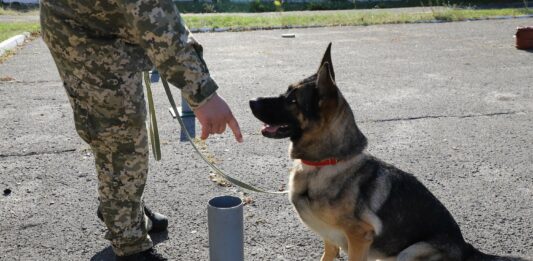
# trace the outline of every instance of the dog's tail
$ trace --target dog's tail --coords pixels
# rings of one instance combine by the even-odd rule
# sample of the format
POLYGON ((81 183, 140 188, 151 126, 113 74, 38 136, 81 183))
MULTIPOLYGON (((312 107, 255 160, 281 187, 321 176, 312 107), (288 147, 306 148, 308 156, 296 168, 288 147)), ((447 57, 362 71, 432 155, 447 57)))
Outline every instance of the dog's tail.
POLYGON ((466 261, 533 261, 532 259, 528 259, 516 257, 509 257, 492 255, 486 254, 472 247, 470 254, 466 259, 466 261))

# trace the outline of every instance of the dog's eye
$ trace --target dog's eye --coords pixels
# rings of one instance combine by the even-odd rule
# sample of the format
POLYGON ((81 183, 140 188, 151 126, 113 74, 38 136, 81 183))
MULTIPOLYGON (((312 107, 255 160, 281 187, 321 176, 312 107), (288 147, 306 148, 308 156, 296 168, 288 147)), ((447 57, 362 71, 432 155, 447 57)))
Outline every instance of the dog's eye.
POLYGON ((288 93, 284 95, 285 97, 285 101, 289 104, 296 104, 297 102, 296 96, 294 90, 295 89, 293 89, 288 92, 288 93))

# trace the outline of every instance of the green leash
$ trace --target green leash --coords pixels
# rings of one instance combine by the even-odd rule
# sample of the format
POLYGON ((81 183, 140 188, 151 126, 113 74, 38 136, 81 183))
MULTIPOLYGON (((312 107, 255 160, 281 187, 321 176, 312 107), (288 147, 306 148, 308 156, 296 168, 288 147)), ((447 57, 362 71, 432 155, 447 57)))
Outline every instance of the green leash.
MULTIPOLYGON (((226 174, 215 165, 208 160, 202 152, 198 149, 186 128, 184 123, 179 114, 168 83, 162 76, 161 78, 168 100, 177 119, 189 142, 193 148, 202 159, 218 174, 233 184, 247 190, 261 193, 274 194, 285 194, 289 191, 273 191, 267 190, 248 184, 226 174)), ((153 143, 157 142, 157 145, 151 144, 154 151, 154 156, 158 161, 161 157, 160 147, 157 127, 157 123, 155 119, 155 113, 149 79, 148 72, 144 72, 144 77, 147 88, 147 93, 150 113, 150 139, 153 143), (155 156, 157 152, 159 156, 155 156)))
POLYGON ((156 161, 160 161, 161 159, 160 141, 159 137, 156 117, 155 110, 152 93, 150 81, 149 74, 148 72, 143 72, 144 79, 147 91, 147 96, 149 112, 149 132, 153 155, 156 161))

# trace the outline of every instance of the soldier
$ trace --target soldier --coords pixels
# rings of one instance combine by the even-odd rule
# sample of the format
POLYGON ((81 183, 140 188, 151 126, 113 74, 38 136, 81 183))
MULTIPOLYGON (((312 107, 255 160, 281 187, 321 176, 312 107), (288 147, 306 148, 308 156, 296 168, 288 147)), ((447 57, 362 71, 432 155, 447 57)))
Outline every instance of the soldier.
POLYGON ((148 170, 148 155, 147 132, 145 124, 146 109, 140 73, 156 66, 163 77, 181 90, 202 126, 201 138, 205 139, 210 135, 223 133, 228 124, 238 142, 242 142, 242 137, 238 124, 226 102, 216 93, 217 85, 211 77, 202 56, 202 46, 192 37, 171 0, 84 0, 41 0, 41 16, 42 36, 54 59, 73 110, 76 130, 81 138, 90 145, 94 155, 98 178, 99 206, 98 215, 105 223, 108 229, 105 237, 110 241, 117 260, 167 260, 154 251, 148 231, 156 232, 167 229, 167 218, 144 207, 142 197, 148 170))

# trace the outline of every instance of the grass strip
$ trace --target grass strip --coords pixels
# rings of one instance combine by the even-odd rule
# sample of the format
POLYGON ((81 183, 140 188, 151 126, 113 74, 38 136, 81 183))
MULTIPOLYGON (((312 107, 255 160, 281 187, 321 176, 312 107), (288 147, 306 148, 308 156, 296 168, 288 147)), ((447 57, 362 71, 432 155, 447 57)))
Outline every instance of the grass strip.
POLYGON ((0 42, 5 40, 13 36, 20 34, 24 32, 30 32, 31 34, 35 34, 39 33, 40 29, 40 27, 39 23, 35 22, 14 22, 12 23, 0 23, 0 42))
POLYGON ((478 19, 502 16, 510 16, 533 15, 533 9, 518 8, 512 9, 490 9, 484 10, 440 8, 424 12, 406 13, 408 12, 389 12, 385 11, 375 12, 347 11, 322 13, 318 12, 292 14, 288 12, 275 13, 268 16, 256 16, 233 14, 214 14, 206 16, 194 15, 184 15, 184 19, 190 28, 227 28, 234 29, 243 28, 266 27, 303 26, 315 26, 366 25, 408 23, 420 22, 433 20, 446 21, 461 21, 471 19, 478 19))
POLYGON ((510 8, 508 9, 481 9, 477 10, 471 9, 449 9, 442 11, 437 11, 433 13, 434 19, 444 21, 462 21, 470 19, 480 19, 492 17, 505 16, 512 16, 533 15, 533 9, 523 8, 510 8))
MULTIPOLYGON (((409 23, 429 21, 435 20, 442 21, 462 21, 470 19, 481 19, 502 16, 512 16, 533 15, 533 9, 521 8, 497 9, 466 9, 444 8, 428 8, 428 11, 422 12, 406 12, 372 11, 367 12, 359 10, 331 12, 286 12, 272 13, 268 15, 230 14, 212 14, 208 15, 186 14, 183 16, 189 28, 225 28, 239 30, 250 28, 259 28, 295 26, 346 26, 409 23)), ((39 32, 40 28, 38 22, 15 22, 11 23, 0 23, 0 42, 10 37, 26 31, 35 34, 39 32)))

